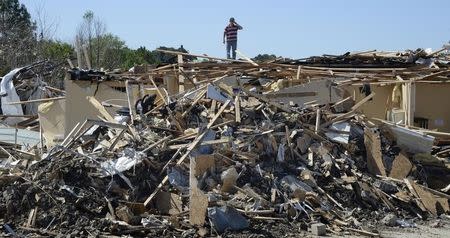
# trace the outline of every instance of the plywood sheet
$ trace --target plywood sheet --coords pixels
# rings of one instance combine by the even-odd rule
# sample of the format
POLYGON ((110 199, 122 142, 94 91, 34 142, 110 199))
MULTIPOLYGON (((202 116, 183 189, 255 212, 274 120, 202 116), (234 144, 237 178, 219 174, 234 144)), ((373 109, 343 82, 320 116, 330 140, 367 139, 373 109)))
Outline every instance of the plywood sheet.
POLYGON ((382 156, 380 136, 378 131, 373 131, 369 128, 365 128, 364 133, 364 141, 366 149, 367 155, 367 167, 370 173, 374 174, 375 175, 379 175, 386 176, 386 174, 385 167, 383 163, 382 156))
POLYGON ((389 176, 393 178, 399 179, 403 179, 407 177, 411 170, 413 166, 412 164, 406 155, 402 153, 400 153, 400 154, 396 156, 392 164, 392 167, 389 176))

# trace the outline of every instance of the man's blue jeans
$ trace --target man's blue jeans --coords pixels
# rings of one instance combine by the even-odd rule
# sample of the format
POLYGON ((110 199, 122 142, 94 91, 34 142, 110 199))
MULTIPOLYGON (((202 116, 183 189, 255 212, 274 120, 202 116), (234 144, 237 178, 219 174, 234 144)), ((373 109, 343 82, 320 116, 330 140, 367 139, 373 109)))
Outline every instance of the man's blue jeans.
POLYGON ((230 49, 232 52, 232 59, 236 59, 236 52, 237 44, 237 40, 233 41, 227 41, 226 46, 227 55, 227 59, 230 59, 230 49))

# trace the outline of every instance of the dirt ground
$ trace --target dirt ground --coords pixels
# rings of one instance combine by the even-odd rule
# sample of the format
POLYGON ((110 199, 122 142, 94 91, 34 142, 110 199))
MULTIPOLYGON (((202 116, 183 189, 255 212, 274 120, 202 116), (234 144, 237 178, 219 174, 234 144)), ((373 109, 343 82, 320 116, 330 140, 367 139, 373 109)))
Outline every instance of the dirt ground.
POLYGON ((441 220, 441 224, 437 227, 432 227, 433 223, 426 225, 418 225, 417 228, 403 228, 387 229, 381 231, 382 237, 391 238, 398 238, 402 237, 415 238, 431 238, 450 237, 450 221, 448 220, 445 221, 441 220))
MULTIPOLYGON (((374 228, 374 230, 378 230, 382 238, 431 238, 450 237, 450 218, 442 218, 444 219, 433 220, 422 222, 423 221, 416 222, 417 228, 388 227, 384 226, 382 227, 374 228)), ((289 237, 317 237, 308 232, 303 229, 296 223, 289 224, 277 222, 271 222, 264 224, 253 224, 256 226, 249 230, 239 232, 225 233, 220 237, 289 237)), ((368 237, 354 233, 350 233, 344 232, 340 234, 333 234, 327 231, 327 235, 322 237, 330 237, 334 238, 343 237, 349 238, 364 237, 368 237)))

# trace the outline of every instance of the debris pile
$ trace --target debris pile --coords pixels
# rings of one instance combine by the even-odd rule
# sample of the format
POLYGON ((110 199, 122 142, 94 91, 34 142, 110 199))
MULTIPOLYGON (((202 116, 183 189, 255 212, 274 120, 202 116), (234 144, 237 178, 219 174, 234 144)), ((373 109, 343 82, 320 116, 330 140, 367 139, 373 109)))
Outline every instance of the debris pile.
MULTIPOLYGON (((44 235, 102 236, 121 235, 146 236, 150 235, 202 236, 244 234, 273 234, 270 228, 275 223, 288 228, 293 234, 309 230, 316 235, 349 233, 372 236, 380 236, 376 229, 381 226, 414 227, 417 221, 449 213, 449 163, 448 134, 409 128, 383 120, 369 118, 357 110, 375 96, 371 93, 361 100, 353 103, 349 96, 328 104, 315 101, 303 103, 284 103, 266 91, 273 85, 282 85, 273 80, 266 86, 263 79, 252 79, 256 74, 277 79, 290 69, 279 70, 280 63, 273 63, 272 70, 251 71, 248 64, 216 64, 217 68, 228 67, 233 73, 221 71, 223 76, 212 76, 214 70, 204 71, 193 82, 195 87, 170 97, 160 88, 156 86, 156 96, 146 96, 137 101, 134 108, 128 108, 129 117, 120 119, 120 123, 105 111, 102 118, 91 119, 78 123, 65 137, 63 141, 42 155, 42 159, 32 164, 18 158, 0 169, 0 221, 5 224, 4 233, 15 234, 34 233, 44 235), (237 82, 230 83, 225 76, 236 76, 237 82)), ((184 77, 190 78, 195 69, 189 70, 189 64, 182 64, 184 77)), ((303 77, 295 76, 304 84, 307 77, 314 82, 307 72, 303 77)), ((426 69, 417 74, 437 74, 426 69)), ((333 83, 347 82, 352 75, 333 83)), ((86 80, 99 76, 86 74, 86 80)), ((327 72, 317 68, 309 72, 327 72)), ((409 76, 412 69, 401 73, 409 76)))

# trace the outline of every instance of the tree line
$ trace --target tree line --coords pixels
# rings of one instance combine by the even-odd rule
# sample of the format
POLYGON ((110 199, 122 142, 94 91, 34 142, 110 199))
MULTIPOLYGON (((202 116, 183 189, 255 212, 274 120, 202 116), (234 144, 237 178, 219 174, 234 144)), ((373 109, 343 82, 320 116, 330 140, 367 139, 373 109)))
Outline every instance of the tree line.
MULTIPOLYGON (((50 33, 55 31, 50 23, 42 16, 42 12, 38 13, 34 20, 25 5, 20 4, 18 0, 2 0, 0 3, 0 75, 4 75, 10 70, 17 67, 21 67, 37 61, 46 60, 52 61, 57 64, 73 58, 75 64, 77 57, 81 57, 82 67, 86 68, 86 62, 85 53, 77 54, 77 50, 86 50, 92 68, 97 69, 111 70, 119 68, 126 69, 130 68, 135 65, 144 64, 152 64, 175 63, 177 59, 173 56, 156 51, 152 51, 143 46, 136 49, 132 49, 126 45, 125 41, 107 30, 106 24, 91 11, 87 11, 82 17, 74 38, 72 43, 62 41, 50 33)), ((178 48, 168 47, 161 46, 161 49, 182 51, 187 52, 182 46, 178 48)))
MULTIPOLYGON (((11 69, 24 66, 38 61, 47 60, 57 64, 63 63, 68 59, 72 59, 75 65, 80 62, 82 68, 87 68, 86 62, 88 57, 93 69, 113 70, 118 68, 127 69, 135 65, 146 64, 160 64, 173 63, 177 61, 176 56, 149 49, 143 46, 136 49, 131 48, 118 36, 108 31, 105 23, 91 11, 87 11, 80 19, 73 42, 63 42, 55 36, 57 26, 46 18, 43 8, 38 9, 33 20, 27 8, 17 0, 1 0, 0 5, 0 75, 4 75, 11 69)), ((257 61, 272 60, 277 56, 264 54, 253 58, 257 61)), ((160 46, 160 49, 188 52, 182 45, 178 48, 160 46)))

